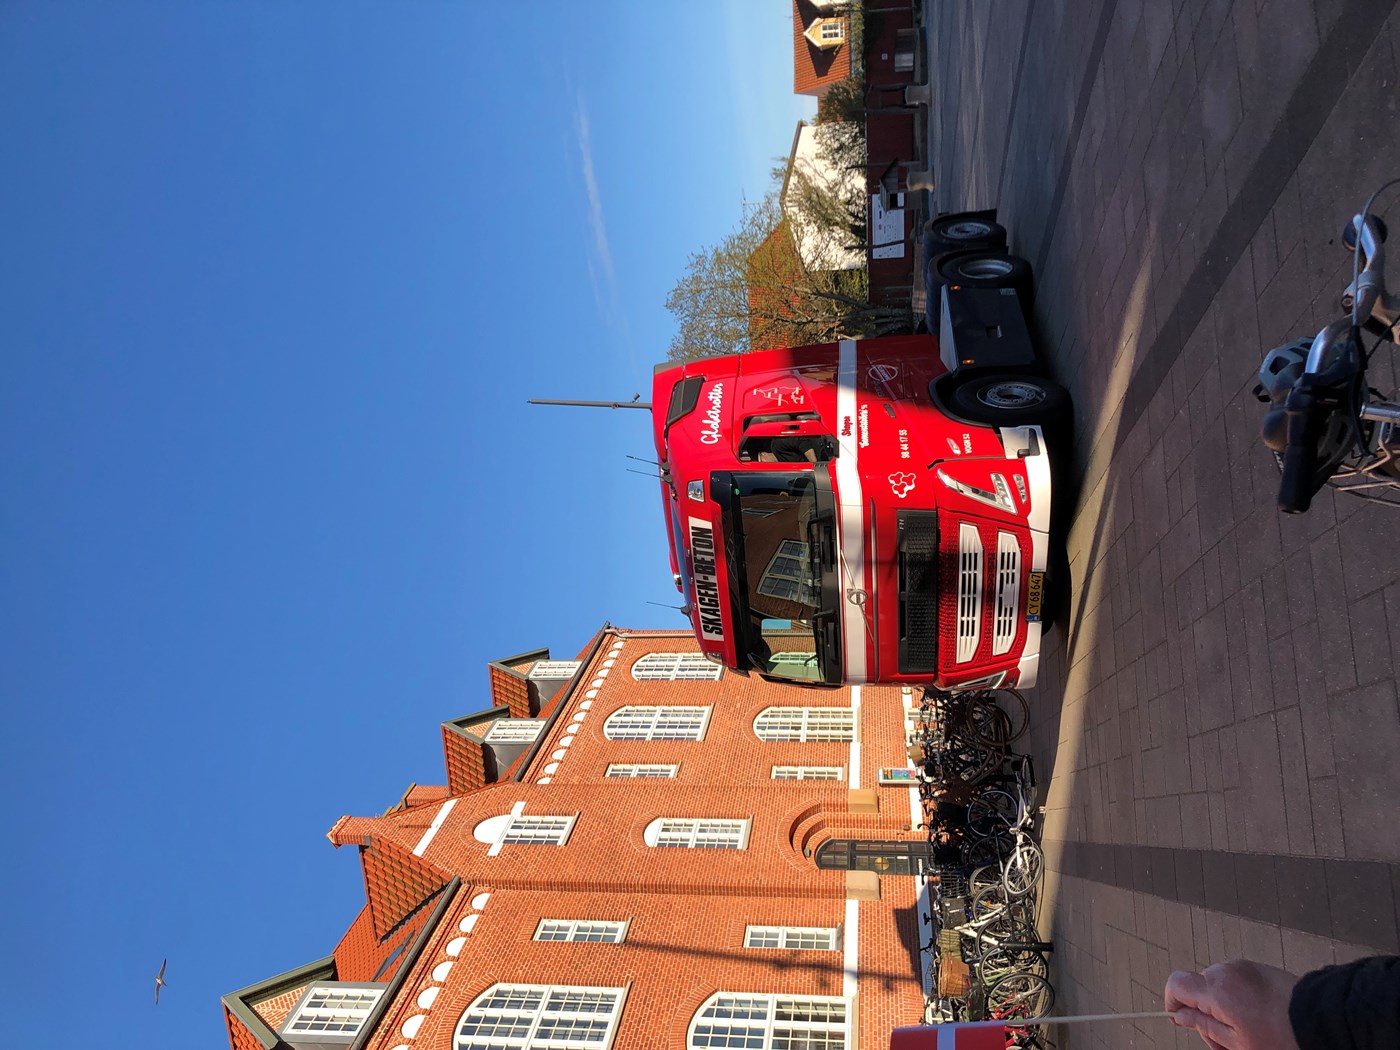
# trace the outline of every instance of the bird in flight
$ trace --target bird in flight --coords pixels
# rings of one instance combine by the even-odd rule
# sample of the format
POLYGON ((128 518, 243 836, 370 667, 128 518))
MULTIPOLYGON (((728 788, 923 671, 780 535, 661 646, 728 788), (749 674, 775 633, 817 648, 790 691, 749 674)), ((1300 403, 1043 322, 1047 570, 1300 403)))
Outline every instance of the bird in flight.
POLYGON ((163 960, 162 965, 159 971, 155 976, 155 1001, 158 1005, 161 988, 167 985, 164 975, 168 960, 163 960))

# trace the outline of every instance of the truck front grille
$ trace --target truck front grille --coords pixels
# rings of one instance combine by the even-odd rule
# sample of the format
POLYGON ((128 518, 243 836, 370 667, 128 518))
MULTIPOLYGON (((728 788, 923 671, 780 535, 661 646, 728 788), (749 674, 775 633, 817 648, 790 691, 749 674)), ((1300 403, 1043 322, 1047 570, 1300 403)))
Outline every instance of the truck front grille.
POLYGON ((899 640, 898 669, 902 674, 936 674, 938 611, 938 537, 936 512, 906 511, 897 516, 898 541, 897 545, 899 601, 899 640))
POLYGON ((998 532, 995 603, 993 626, 992 651, 993 656, 1001 656, 1008 652, 1016 638, 1019 619, 1019 593, 1022 561, 1020 545, 1012 534, 1005 532, 998 532))
POLYGON ((975 526, 964 522, 959 528, 956 646, 956 661, 961 664, 970 661, 976 654, 981 637, 982 599, 984 549, 975 526))

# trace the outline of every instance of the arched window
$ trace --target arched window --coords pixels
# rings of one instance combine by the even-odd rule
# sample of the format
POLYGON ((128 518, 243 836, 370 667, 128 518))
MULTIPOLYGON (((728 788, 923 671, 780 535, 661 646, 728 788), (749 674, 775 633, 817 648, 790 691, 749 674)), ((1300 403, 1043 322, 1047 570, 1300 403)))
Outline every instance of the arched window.
POLYGON ((648 846, 657 847, 743 849, 748 845, 750 821, 745 819, 673 818, 658 818, 650 823, 644 831, 644 841, 648 846))
POLYGON ((722 666, 697 653, 652 653, 643 656, 632 665, 633 679, 644 681, 669 680, 716 680, 721 677, 723 670, 722 666))
POLYGON ((805 742, 826 741, 849 742, 854 739, 854 711, 850 708, 822 707, 818 708, 796 707, 770 707, 760 712, 754 723, 754 731, 760 740, 772 742, 783 741, 798 741, 805 742))
POLYGON ((899 875, 916 875, 932 865, 931 849, 927 841, 895 840, 829 839, 818 846, 814 858, 817 869, 827 870, 860 870, 899 875))
POLYGON ((815 1050, 845 1050, 850 1044, 849 1011, 846 999, 831 997, 804 997, 720 992, 710 997, 697 1012, 691 1025, 687 1044, 688 1050, 736 1047, 776 1050, 799 1047, 815 1050))
POLYGON ((707 706, 628 706, 619 709, 607 718, 604 725, 604 735, 608 740, 703 740, 711 708, 707 706))
POLYGON ((504 1047, 537 1050, 545 1048, 584 1047, 605 1050, 612 1046, 626 990, 622 988, 496 984, 471 1003, 458 1026, 455 1039, 455 1050, 499 1050, 504 1047))

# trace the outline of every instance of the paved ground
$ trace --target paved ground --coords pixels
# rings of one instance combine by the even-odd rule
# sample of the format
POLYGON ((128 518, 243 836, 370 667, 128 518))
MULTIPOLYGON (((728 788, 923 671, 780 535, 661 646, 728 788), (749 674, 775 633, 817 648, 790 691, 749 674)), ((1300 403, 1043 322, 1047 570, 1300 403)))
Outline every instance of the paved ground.
MULTIPOLYGON (((1242 954, 1301 970, 1375 951, 1400 951, 1400 731, 1394 638, 1400 635, 1400 515, 1326 494, 1305 518, 1283 518, 1273 508, 1278 473, 1256 436, 1260 412, 1250 393, 1262 351, 1330 320, 1350 260, 1333 243, 1346 217, 1399 168, 1400 15, 1393 0, 1002 0, 994 5, 928 1, 926 27, 935 97, 929 130, 939 210, 998 205, 1015 251, 1033 261, 1039 284, 1035 321, 1054 370, 1076 399, 1075 510, 1069 536, 1073 584, 1066 621, 1053 636, 1036 702, 1035 749, 1048 779, 1046 924, 1058 944, 1057 981, 1064 1010, 1152 1009, 1168 971, 1242 954)), ((1060 1039, 1061 1048, 1200 1046, 1163 1022, 1089 1028, 1060 1039)))

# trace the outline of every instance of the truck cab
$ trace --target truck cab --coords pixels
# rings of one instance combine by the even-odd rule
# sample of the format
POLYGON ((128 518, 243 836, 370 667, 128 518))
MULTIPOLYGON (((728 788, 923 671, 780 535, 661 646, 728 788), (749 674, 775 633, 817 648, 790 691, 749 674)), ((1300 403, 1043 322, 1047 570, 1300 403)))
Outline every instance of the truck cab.
MULTIPOLYGON (((704 654, 736 671, 811 686, 884 682, 957 689, 1032 685, 1037 678, 1052 485, 1043 425, 1060 389, 1029 372, 977 368, 976 342, 1001 326, 1025 329, 1019 306, 989 299, 1003 290, 945 288, 941 335, 903 336, 780 349, 658 366, 653 383, 653 423, 674 578, 704 654)), ((1004 369, 1007 346, 994 349, 1004 369)))

